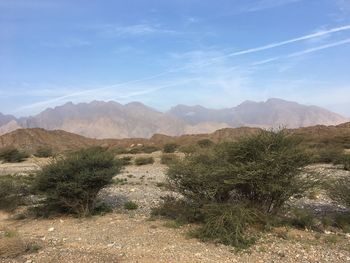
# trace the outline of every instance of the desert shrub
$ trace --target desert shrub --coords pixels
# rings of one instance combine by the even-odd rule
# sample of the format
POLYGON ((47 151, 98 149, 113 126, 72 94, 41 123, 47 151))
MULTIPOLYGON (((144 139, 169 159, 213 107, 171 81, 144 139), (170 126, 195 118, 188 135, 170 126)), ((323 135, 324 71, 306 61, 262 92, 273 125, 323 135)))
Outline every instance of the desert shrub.
POLYGON ((343 165, 344 170, 350 171, 350 155, 348 154, 344 154, 337 160, 338 161, 334 163, 336 164, 340 164, 343 165))
POLYGON ((305 229, 310 229, 314 227, 315 225, 315 217, 311 211, 304 209, 293 209, 292 212, 292 216, 290 219, 290 224, 298 228, 305 229))
POLYGON ((123 147, 117 147, 110 150, 112 151, 112 152, 117 155, 121 154, 125 154, 129 153, 129 151, 123 147))
POLYGON ((311 175, 303 173, 305 167, 309 162, 306 154, 299 146, 300 142, 283 131, 262 131, 261 133, 248 137, 236 142, 227 142, 206 148, 199 147, 196 151, 170 164, 167 174, 169 187, 174 191, 182 195, 184 199, 178 200, 171 198, 166 199, 159 207, 153 210, 153 213, 175 220, 185 220, 200 223, 200 228, 193 234, 204 240, 210 240, 239 247, 245 247, 252 243, 255 235, 249 231, 253 228, 265 228, 280 211, 284 205, 290 198, 305 195, 318 181, 311 175))
POLYGON ((201 139, 203 140, 199 140, 197 143, 197 145, 203 148, 207 148, 213 146, 214 144, 214 142, 209 139, 201 139))
POLYGON ((152 216, 159 216, 174 220, 178 222, 185 223, 194 223, 203 222, 204 218, 201 210, 201 206, 196 203, 187 200, 177 199, 171 196, 162 197, 162 201, 160 205, 152 209, 152 216))
POLYGON ((37 149, 36 153, 33 155, 40 158, 47 158, 53 156, 53 152, 51 148, 42 147, 38 149, 37 149))
POLYGON ((152 153, 161 149, 157 148, 159 147, 153 146, 145 146, 141 145, 143 146, 132 147, 134 148, 129 149, 127 153, 131 154, 146 153, 152 153))
POLYGON ((154 158, 152 157, 140 157, 136 158, 134 162, 135 162, 135 165, 140 165, 153 164, 154 162, 154 158))
POLYGON ((216 146, 213 150, 203 151, 193 154, 171 165, 168 174, 169 182, 175 191, 179 192, 187 198, 201 202, 227 202, 234 200, 248 201, 255 206, 269 213, 278 211, 289 198, 305 193, 313 184, 306 175, 302 176, 303 167, 308 163, 308 158, 298 146, 299 142, 287 135, 282 131, 275 132, 269 131, 264 131, 259 134, 249 137, 238 142, 227 142, 216 146))
POLYGON ((193 154, 198 151, 198 145, 187 145, 179 147, 179 149, 178 150, 183 153, 187 156, 193 154))
POLYGON ((48 213, 55 212, 71 213, 80 216, 85 216, 89 215, 94 211, 97 195, 100 190, 111 182, 113 177, 120 171, 121 165, 119 161, 115 159, 113 154, 105 149, 98 147, 94 147, 75 152, 63 157, 54 159, 51 163, 43 167, 36 177, 36 189, 46 197, 44 203, 44 208, 48 213))
POLYGON ((127 178, 114 178, 116 179, 112 179, 112 183, 116 185, 126 185, 128 182, 127 178))
POLYGON ((341 159, 344 151, 341 147, 337 146, 324 146, 324 147, 313 149, 313 162, 320 163, 338 163, 341 159))
POLYGON ((31 188, 33 180, 33 176, 8 175, 0 176, 0 209, 9 211, 14 210, 18 206, 24 203, 25 197, 30 194, 32 190, 31 188))
POLYGON ((119 158, 120 161, 123 166, 130 165, 132 160, 132 157, 128 156, 124 156, 124 157, 119 158))
POLYGON ((350 212, 346 212, 348 213, 341 213, 336 215, 334 221, 335 226, 341 228, 344 232, 349 233, 350 233, 350 212))
POLYGON ((11 148, 5 148, 0 150, 0 161, 11 163, 14 163, 21 162, 28 158, 30 156, 26 153, 18 150, 18 149, 10 147, 11 148))
POLYGON ((143 146, 141 150, 143 153, 152 153, 160 150, 161 149, 155 146, 143 146))
POLYGON ((263 220, 263 215, 257 210, 252 209, 240 204, 219 204, 209 204, 204 206, 203 209, 205 221, 203 225, 193 233, 197 237, 205 241, 208 240, 234 246, 237 248, 245 248, 254 242, 255 240, 254 236, 247 234, 247 228, 259 223, 263 220))
POLYGON ((132 201, 127 201, 129 202, 124 203, 124 209, 129 210, 134 210, 138 209, 139 205, 138 207, 138 204, 132 201))
POLYGON ((168 143, 164 145, 163 148, 163 152, 166 153, 174 153, 178 147, 179 146, 175 143, 168 143))
POLYGON ((167 165, 171 164, 172 163, 177 160, 177 156, 174 154, 168 153, 170 154, 162 154, 161 159, 161 163, 167 165))
POLYGON ((348 175, 334 180, 331 180, 326 186, 328 195, 334 200, 348 207, 350 207, 350 176, 348 175))

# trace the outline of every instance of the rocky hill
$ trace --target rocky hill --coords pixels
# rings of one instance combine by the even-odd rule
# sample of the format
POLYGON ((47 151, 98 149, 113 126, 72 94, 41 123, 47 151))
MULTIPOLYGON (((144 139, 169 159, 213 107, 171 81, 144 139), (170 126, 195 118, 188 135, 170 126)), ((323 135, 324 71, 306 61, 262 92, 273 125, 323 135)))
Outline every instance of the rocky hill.
MULTIPOLYGON (((243 137, 258 133, 262 129, 250 127, 241 127, 239 128, 226 128, 218 130, 212 133, 204 134, 195 134, 176 136, 171 136, 160 134, 154 134, 150 139, 142 138, 106 139, 93 139, 67 132, 59 130, 50 131, 39 128, 25 129, 19 129, 10 133, 0 136, 0 148, 8 147, 12 146, 21 149, 25 150, 30 153, 34 153, 38 148, 45 147, 49 147, 55 152, 61 152, 69 150, 74 150, 91 146, 100 146, 113 148, 118 147, 129 148, 136 145, 152 146, 161 147, 167 143, 175 143, 179 145, 187 145, 195 143, 200 140, 205 139, 209 139, 216 143, 224 141, 234 141, 243 137)), ((328 126, 320 125, 295 129, 286 130, 302 139, 304 143, 312 145, 323 145, 332 144, 333 146, 340 145, 350 148, 350 122, 335 126, 328 126)))
POLYGON ((10 133, 0 136, 0 148, 13 147, 24 150, 30 153, 34 153, 37 149, 46 147, 53 149, 54 152, 61 152, 69 150, 75 150, 86 147, 93 146, 98 144, 98 140, 91 139, 78 135, 59 130, 49 131, 42 129, 36 128, 34 129, 19 129, 10 133))

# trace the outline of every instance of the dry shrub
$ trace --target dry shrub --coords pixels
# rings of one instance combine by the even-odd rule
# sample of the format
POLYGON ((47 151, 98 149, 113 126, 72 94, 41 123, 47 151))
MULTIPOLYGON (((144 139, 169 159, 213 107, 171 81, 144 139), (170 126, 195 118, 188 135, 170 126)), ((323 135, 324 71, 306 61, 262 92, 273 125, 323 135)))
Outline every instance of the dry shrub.
POLYGON ((3 230, 5 231, 0 231, 1 236, 0 237, 0 259, 3 258, 12 258, 24 253, 25 252, 27 248, 26 244, 18 235, 15 231, 11 230, 3 230))

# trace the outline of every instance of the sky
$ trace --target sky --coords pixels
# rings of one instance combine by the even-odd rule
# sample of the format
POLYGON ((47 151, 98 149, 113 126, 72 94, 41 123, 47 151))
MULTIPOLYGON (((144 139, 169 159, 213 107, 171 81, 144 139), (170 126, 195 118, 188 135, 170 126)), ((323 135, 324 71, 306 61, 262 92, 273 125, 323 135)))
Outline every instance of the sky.
POLYGON ((139 101, 162 111, 178 104, 195 105, 199 104, 211 108, 233 107, 246 100, 263 101, 269 98, 280 98, 310 105, 317 105, 350 117, 350 0, 127 0, 0 0, 0 112, 20 116, 34 115, 47 108, 63 104, 69 101, 76 103, 97 100, 125 102, 139 101))

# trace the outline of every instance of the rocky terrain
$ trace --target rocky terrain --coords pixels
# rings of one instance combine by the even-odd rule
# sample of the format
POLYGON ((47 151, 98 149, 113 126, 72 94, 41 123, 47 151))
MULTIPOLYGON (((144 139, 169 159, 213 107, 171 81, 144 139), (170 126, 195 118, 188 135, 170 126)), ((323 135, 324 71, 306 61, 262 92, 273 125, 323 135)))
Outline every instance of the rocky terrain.
MULTIPOLYGON (((167 143, 175 143, 180 146, 193 144, 202 139, 209 139, 216 143, 224 141, 234 141, 245 136, 255 134, 261 130, 260 128, 240 127, 241 128, 224 128, 208 134, 192 134, 177 136, 169 136, 162 134, 154 134, 150 139, 140 138, 110 139, 93 139, 64 131, 59 130, 51 131, 37 128, 29 129, 20 129, 0 136, 0 148, 9 147, 14 147, 34 154, 38 148, 50 148, 56 153, 78 149, 91 146, 100 146, 112 148, 128 148, 139 145, 148 146, 161 147, 167 143)), ((320 125, 295 129, 289 129, 286 131, 301 138, 304 144, 312 146, 338 145, 350 148, 350 122, 334 126, 328 126, 320 125)))
POLYGON ((19 118, 9 115, 0 115, 0 135, 22 128, 42 128, 48 130, 62 130, 92 138, 102 139, 111 138, 115 139, 128 138, 151 138, 155 133, 173 136, 188 134, 211 133, 219 129, 239 127, 281 127, 296 128, 317 125, 336 125, 350 120, 340 115, 319 107, 302 105, 297 103, 278 99, 270 99, 265 102, 258 102, 246 101, 235 107, 223 109, 210 109, 200 106, 194 106, 178 105, 165 112, 158 111, 139 102, 134 102, 123 105, 113 101, 106 102, 100 101, 94 101, 90 103, 84 103, 74 104, 70 102, 54 108, 49 108, 34 116, 19 118))
MULTIPOLYGON (((104 215, 81 219, 69 217, 60 217, 52 219, 39 219, 25 218, 21 220, 15 220, 11 214, 0 214, 0 250, 5 246, 4 242, 13 242, 11 248, 19 249, 26 244, 36 244, 32 252, 24 252, 10 258, 1 258, 0 262, 22 263, 71 262, 184 262, 277 262, 285 263, 320 262, 341 263, 350 262, 350 235, 329 231, 322 233, 298 230, 291 228, 278 228, 270 232, 264 233, 257 243, 247 251, 239 252, 228 246, 201 242, 188 236, 186 232, 196 226, 187 225, 179 227, 171 221, 155 219, 150 219, 150 209, 158 203, 161 197, 170 193, 162 186, 165 178, 166 167, 159 163, 160 152, 152 153, 156 161, 153 165, 135 166, 130 164, 117 178, 126 180, 119 180, 101 192, 100 198, 113 206, 113 212, 104 215), (135 210, 125 210, 122 205, 128 201, 136 202, 140 207, 135 210), (13 233, 11 238, 4 237, 5 233, 13 233)), ((324 212, 333 207, 338 208, 336 204, 321 195, 314 200, 304 199, 293 205, 298 206, 303 206, 307 205, 316 212, 320 209, 324 212)), ((309 168, 322 173, 322 176, 342 176, 346 172, 329 165, 317 165, 309 168)), ((33 164, 33 168, 39 161, 29 160, 25 165, 33 164)), ((0 170, 5 170, 9 168, 7 164, 0 164, 0 170)), ((29 172, 25 167, 24 172, 29 172)))

